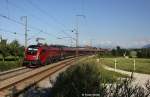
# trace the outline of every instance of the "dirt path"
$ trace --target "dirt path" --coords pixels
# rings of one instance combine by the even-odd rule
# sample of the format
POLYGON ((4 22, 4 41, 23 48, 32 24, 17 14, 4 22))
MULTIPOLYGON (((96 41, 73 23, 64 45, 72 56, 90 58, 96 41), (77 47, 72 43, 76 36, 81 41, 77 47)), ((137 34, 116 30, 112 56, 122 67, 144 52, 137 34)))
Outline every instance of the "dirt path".
MULTIPOLYGON (((147 81, 149 80, 150 82, 150 75, 146 74, 137 73, 133 73, 133 77, 134 79, 133 84, 138 84, 140 86, 144 86, 147 81)), ((122 70, 118 69, 114 70, 116 69, 109 67, 105 65, 104 64, 104 68, 108 70, 113 71, 120 73, 129 75, 130 77, 132 73, 132 72, 122 70)))

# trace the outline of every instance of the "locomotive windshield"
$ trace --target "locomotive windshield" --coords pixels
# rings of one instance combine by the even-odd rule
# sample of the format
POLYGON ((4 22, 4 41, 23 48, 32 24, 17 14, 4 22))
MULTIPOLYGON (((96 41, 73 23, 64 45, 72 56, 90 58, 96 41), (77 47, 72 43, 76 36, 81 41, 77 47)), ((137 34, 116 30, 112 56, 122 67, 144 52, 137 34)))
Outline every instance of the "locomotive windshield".
POLYGON ((34 45, 30 45, 32 46, 29 46, 27 50, 27 54, 31 55, 35 55, 36 54, 38 50, 38 46, 34 45))

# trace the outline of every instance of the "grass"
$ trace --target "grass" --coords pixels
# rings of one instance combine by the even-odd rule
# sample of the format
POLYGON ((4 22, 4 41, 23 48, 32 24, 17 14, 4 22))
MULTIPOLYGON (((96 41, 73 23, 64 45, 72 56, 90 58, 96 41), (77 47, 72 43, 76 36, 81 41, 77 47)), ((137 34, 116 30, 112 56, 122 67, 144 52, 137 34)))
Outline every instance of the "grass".
POLYGON ((111 71, 104 69, 102 65, 96 62, 95 58, 85 58, 83 59, 82 59, 79 61, 80 62, 76 64, 87 64, 96 65, 96 66, 98 69, 102 77, 104 82, 113 83, 111 82, 115 82, 119 79, 117 78, 127 78, 128 76, 124 74, 119 73, 112 71, 111 71))
POLYGON ((102 67, 100 67, 100 70, 102 77, 103 75, 104 81, 108 82, 112 83, 110 82, 115 82, 119 80, 117 79, 123 78, 127 78, 128 76, 124 74, 119 73, 112 71, 107 70, 102 67))
POLYGON ((1 61, 0 62, 0 72, 3 71, 4 71, 15 68, 23 66, 21 64, 21 61, 3 61, 5 62, 1 61))
MULTIPOLYGON (((142 73, 150 74, 150 59, 136 58, 135 61, 136 59, 135 66, 135 72, 142 73)), ((116 58, 117 62, 116 68, 117 67, 119 69, 125 70, 128 71, 134 71, 134 64, 133 66, 134 62, 133 64, 134 61, 133 60, 135 59, 131 58, 127 59, 123 58, 116 58)), ((100 59, 100 61, 101 63, 114 68, 114 62, 115 58, 104 58, 100 59)))

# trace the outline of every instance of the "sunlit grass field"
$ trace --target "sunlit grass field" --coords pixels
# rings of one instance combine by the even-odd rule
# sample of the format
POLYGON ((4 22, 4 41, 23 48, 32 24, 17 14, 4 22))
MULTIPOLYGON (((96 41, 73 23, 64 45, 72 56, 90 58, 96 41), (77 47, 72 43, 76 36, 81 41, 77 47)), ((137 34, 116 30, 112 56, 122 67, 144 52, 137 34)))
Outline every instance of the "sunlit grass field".
MULTIPOLYGON (((143 73, 150 74, 150 59, 136 58, 135 59, 135 72, 143 73)), ((117 63, 116 68, 128 71, 134 71, 134 59, 132 58, 116 58, 117 62, 116 61, 116 65, 117 63)), ((114 68, 115 66, 115 58, 101 58, 100 60, 101 64, 105 64, 106 65, 114 68)))
POLYGON ((101 77, 102 75, 103 81, 107 82, 111 82, 109 83, 114 82, 115 82, 120 78, 125 78, 130 76, 123 74, 122 74, 112 71, 107 70, 103 68, 103 67, 100 63, 96 62, 95 58, 83 58, 85 59, 81 59, 78 64, 87 64, 96 65, 100 72, 101 77))

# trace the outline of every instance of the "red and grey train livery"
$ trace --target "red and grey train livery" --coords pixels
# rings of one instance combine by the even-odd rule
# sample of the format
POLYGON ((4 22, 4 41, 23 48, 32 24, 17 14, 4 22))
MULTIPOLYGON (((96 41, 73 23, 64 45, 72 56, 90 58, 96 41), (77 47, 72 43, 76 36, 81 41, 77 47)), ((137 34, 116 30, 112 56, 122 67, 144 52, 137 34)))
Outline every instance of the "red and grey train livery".
MULTIPOLYGON (((75 56, 76 50, 76 48, 65 47, 61 46, 56 46, 52 45, 48 46, 44 45, 30 45, 25 51, 25 55, 23 63, 24 66, 31 67, 36 67, 44 65, 51 63, 55 61, 64 59, 66 57, 71 56, 75 56)), ((83 48, 81 49, 80 47, 78 50, 79 54, 92 54, 96 52, 98 50, 91 50, 83 48)))

